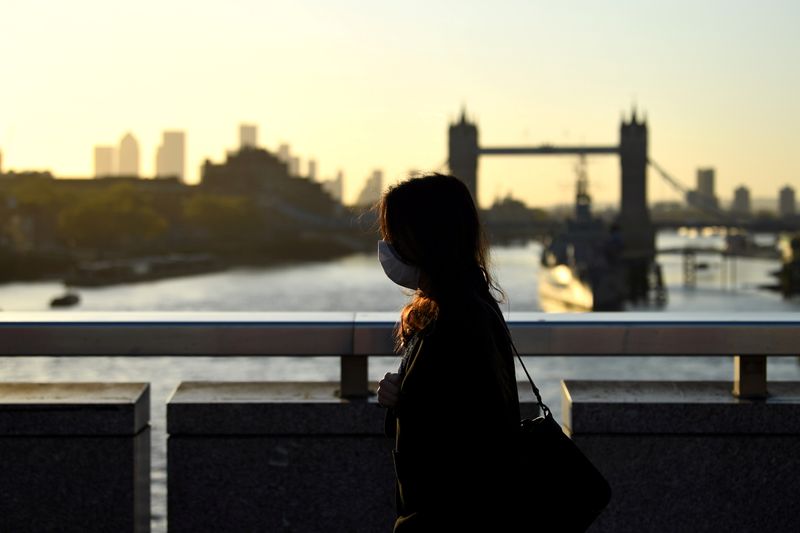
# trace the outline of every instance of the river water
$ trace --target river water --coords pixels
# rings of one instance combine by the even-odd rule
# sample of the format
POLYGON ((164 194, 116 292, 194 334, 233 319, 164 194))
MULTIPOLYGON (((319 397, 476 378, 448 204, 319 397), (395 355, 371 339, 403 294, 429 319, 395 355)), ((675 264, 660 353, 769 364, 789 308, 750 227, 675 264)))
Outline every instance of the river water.
MULTIPOLYGON (((270 268, 239 268, 223 272, 121 286, 80 289, 81 302, 74 310, 99 311, 357 311, 399 311, 408 298, 407 292, 388 281, 373 254, 351 256, 325 262, 270 268)), ((22 357, 0 359, 0 374, 5 381, 141 381, 151 383, 153 471, 153 531, 165 531, 166 488, 165 403, 181 380, 337 380, 340 371, 337 358, 300 358, 206 357, 200 358, 22 357)), ((769 273, 780 266, 776 260, 739 258, 726 263, 717 255, 698 255, 697 260, 708 267, 698 272, 696 288, 684 288, 681 255, 660 255, 669 299, 665 311, 750 312, 798 312, 800 300, 784 300, 777 294, 758 289, 758 285, 774 282, 769 273)), ((732 358, 705 357, 550 357, 526 359, 526 363, 542 393, 543 399, 560 417, 560 379, 637 379, 732 380, 732 358)), ((539 311, 537 283, 541 245, 532 241, 522 245, 492 248, 492 269, 508 299, 503 305, 506 312, 539 311)), ((58 282, 0 284, 0 309, 7 311, 40 311, 49 309, 50 299, 63 293, 65 288, 58 282)), ((722 247, 723 239, 720 235, 693 236, 664 231, 657 236, 658 249, 680 246, 722 247)), ((800 366, 796 358, 772 358, 767 362, 770 380, 800 380, 800 366)), ((369 376, 375 380, 398 365, 396 357, 371 358, 369 376)), ((532 394, 526 387, 520 395, 532 394)))

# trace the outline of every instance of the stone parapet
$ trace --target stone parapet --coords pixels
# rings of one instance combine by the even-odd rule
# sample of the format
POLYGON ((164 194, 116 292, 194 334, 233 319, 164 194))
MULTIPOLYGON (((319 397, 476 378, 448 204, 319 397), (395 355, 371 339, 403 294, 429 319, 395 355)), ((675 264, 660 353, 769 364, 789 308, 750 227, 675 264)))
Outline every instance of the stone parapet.
MULTIPOLYGON (((384 435, 385 411, 372 396, 365 399, 342 400, 337 393, 338 383, 257 382, 239 383, 183 382, 168 401, 168 526, 170 532, 199 531, 301 531, 305 533, 340 531, 357 532, 391 531, 395 516, 395 479, 391 455, 393 441, 384 435)), ((525 403, 523 413, 532 414, 535 407, 525 403)))
POLYGON ((731 382, 599 381, 568 380, 562 383, 563 423, 575 442, 607 477, 612 488, 612 502, 592 526, 591 532, 670 532, 681 531, 800 532, 800 515, 795 507, 800 491, 800 382, 769 382, 770 396, 764 400, 742 400, 731 395, 731 382))
POLYGON ((0 383, 0 522, 0 531, 150 532, 150 458, 149 385, 145 383, 0 383))

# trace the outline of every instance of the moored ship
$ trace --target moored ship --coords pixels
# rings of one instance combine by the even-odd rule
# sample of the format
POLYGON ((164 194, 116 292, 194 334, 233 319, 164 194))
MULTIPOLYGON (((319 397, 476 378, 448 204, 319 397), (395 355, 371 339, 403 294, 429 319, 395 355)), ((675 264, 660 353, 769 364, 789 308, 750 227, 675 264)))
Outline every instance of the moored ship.
POLYGON ((774 273, 778 280, 778 288, 784 298, 790 298, 800 293, 800 233, 790 233, 780 236, 778 243, 778 247, 781 254, 782 264, 780 269, 774 273))
POLYGON ((581 157, 577 170, 576 198, 574 218, 568 220, 565 231, 557 234, 547 243, 542 252, 539 282, 539 299, 542 310, 549 312, 596 311, 623 310, 626 298, 625 268, 622 259, 622 243, 618 226, 612 223, 608 229, 602 220, 593 216, 591 210, 591 198, 588 192, 588 181, 584 158, 581 157))

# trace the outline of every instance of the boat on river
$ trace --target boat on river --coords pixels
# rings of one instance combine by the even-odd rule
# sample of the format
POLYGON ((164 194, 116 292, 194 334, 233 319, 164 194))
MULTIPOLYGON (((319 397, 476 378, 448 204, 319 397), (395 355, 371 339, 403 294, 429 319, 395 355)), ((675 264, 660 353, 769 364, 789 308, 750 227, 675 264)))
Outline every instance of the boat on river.
POLYGON ((100 286, 147 281, 216 271, 226 268, 216 257, 208 254, 172 254, 165 256, 93 261, 79 264, 64 280, 66 285, 75 287, 100 286))
POLYGON ((607 225, 600 219, 593 216, 591 209, 591 198, 588 192, 588 179, 583 156, 577 166, 577 180, 574 218, 567 220, 565 230, 553 236, 542 250, 539 283, 539 299, 541 308, 548 312, 570 312, 623 310, 626 298, 625 270, 622 259, 622 242, 617 224, 607 225))
POLYGON ((772 273, 777 279, 778 283, 773 287, 779 291, 786 300, 800 293, 800 232, 784 234, 779 237, 778 244, 778 248, 780 251, 782 264, 779 270, 772 273))
POLYGON ((72 292, 68 292, 60 296, 54 298, 50 302, 50 308, 58 308, 71 307, 78 304, 80 301, 80 296, 76 293, 72 292))

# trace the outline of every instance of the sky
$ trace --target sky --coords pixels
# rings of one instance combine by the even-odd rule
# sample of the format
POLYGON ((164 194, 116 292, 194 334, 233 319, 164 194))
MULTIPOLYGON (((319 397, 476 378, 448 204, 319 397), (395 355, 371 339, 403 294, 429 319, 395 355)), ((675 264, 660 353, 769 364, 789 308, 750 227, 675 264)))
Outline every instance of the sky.
MULTIPOLYGON (((308 158, 316 159, 320 178, 345 172, 345 201, 353 201, 373 169, 382 169, 388 183, 404 178, 412 170, 442 170, 447 157, 447 127, 465 105, 468 116, 477 122, 481 146, 557 144, 617 144, 620 118, 634 106, 649 119, 649 155, 685 185, 694 186, 698 167, 715 167, 718 196, 729 202, 735 187, 745 183, 756 197, 775 197, 782 185, 800 186, 800 159, 793 156, 800 143, 800 2, 792 1, 536 1, 406 0, 400 3, 353 0, 214 1, 0 0, 0 146, 4 170, 49 169, 59 176, 91 176, 94 145, 116 144, 128 130, 139 140, 144 176, 153 175, 156 148, 163 130, 184 129, 187 137, 187 182, 197 182, 205 158, 218 162, 237 145, 239 123, 259 125, 259 143, 271 151, 287 142, 305 170, 308 158)), ((573 201, 576 157, 480 159, 478 200, 483 207, 508 193, 535 207, 573 201)), ((597 156, 588 160, 590 192, 598 203, 617 203, 619 196, 619 160, 613 156, 597 156)), ((648 174, 649 200, 679 200, 679 194, 651 170, 648 174)))

